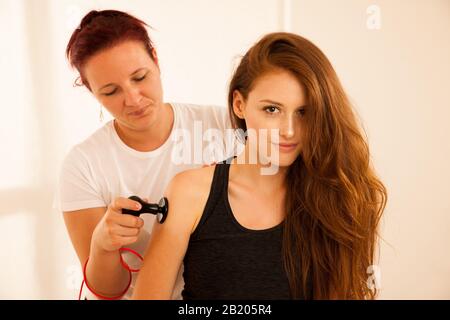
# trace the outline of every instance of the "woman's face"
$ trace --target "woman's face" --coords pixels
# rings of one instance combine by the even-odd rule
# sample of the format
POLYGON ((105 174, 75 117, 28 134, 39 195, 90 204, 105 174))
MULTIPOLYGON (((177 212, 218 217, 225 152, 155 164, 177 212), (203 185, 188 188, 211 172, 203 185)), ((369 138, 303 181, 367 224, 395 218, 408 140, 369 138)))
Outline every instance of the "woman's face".
MULTIPOLYGON (((261 155, 261 145, 265 145, 266 155, 270 155, 271 163, 284 167, 290 166, 300 154, 302 142, 301 137, 302 124, 304 123, 304 117, 306 100, 304 88, 292 74, 286 71, 280 69, 261 76, 255 81, 253 88, 249 93, 246 101, 238 91, 235 91, 234 96, 233 108, 236 115, 241 118, 245 119, 247 130, 252 130, 257 133, 257 144, 254 143, 253 152, 257 152, 260 158, 265 156, 264 151, 261 155), (267 139, 261 139, 264 135, 258 135, 261 129, 267 129, 267 139), (271 129, 278 129, 278 134, 275 130, 275 136, 271 136, 271 129), (274 152, 277 152, 279 156, 273 158, 274 152), (258 151, 254 150, 258 147, 258 151)), ((249 135, 247 142, 249 142, 250 136, 249 135)))
POLYGON ((88 60, 83 69, 83 73, 90 86, 92 92, 96 98, 120 124, 135 130, 144 130, 156 123, 160 117, 159 113, 163 111, 163 96, 159 66, 151 58, 142 43, 137 41, 126 41, 104 50, 96 54, 88 60))

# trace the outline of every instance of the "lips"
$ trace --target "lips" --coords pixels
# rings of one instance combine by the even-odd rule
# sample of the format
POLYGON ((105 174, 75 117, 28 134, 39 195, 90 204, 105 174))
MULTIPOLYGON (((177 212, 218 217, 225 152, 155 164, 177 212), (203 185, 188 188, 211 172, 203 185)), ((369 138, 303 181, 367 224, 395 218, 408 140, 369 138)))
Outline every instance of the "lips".
POLYGON ((130 113, 127 115, 134 116, 139 116, 143 115, 148 107, 143 107, 145 108, 142 108, 136 111, 130 113))
POLYGON ((274 143, 275 146, 281 151, 287 152, 294 151, 298 145, 299 144, 289 143, 282 143, 276 144, 274 143))
POLYGON ((298 145, 296 144, 281 143, 277 144, 281 147, 295 147, 298 145))

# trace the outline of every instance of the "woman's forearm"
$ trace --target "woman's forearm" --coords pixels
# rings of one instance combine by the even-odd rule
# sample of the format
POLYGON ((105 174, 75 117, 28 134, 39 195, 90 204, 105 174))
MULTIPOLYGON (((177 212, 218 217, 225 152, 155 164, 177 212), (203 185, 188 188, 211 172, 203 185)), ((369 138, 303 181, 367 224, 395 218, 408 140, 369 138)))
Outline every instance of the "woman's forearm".
POLYGON ((120 261, 120 254, 119 250, 115 251, 107 251, 95 248, 91 248, 89 259, 86 269, 86 279, 90 288, 96 293, 108 297, 114 297, 120 295, 126 288, 129 281, 130 273, 122 265, 120 261))

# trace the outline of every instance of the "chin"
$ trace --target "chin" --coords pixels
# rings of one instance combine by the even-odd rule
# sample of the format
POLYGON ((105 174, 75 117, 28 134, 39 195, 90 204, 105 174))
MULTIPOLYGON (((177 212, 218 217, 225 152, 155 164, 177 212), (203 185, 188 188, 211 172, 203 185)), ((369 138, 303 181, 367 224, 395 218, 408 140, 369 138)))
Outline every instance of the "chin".
POLYGON ((280 153, 278 159, 273 159, 273 161, 271 161, 272 164, 281 167, 288 167, 292 165, 300 155, 300 154, 293 153, 295 154, 288 154, 280 153))
POLYGON ((274 165, 276 165, 281 168, 286 168, 290 166, 294 163, 295 159, 280 159, 277 161, 272 161, 271 163, 274 165))
POLYGON ((150 127, 154 126, 156 122, 156 118, 153 112, 148 114, 142 117, 135 119, 132 120, 133 126, 140 129, 147 129, 150 127))

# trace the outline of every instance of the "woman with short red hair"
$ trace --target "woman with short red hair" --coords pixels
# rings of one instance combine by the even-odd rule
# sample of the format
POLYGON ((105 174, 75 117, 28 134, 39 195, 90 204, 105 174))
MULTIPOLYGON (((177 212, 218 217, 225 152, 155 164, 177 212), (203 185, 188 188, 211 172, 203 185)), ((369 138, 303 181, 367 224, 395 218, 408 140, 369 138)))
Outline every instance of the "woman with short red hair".
MULTIPOLYGON (((194 122, 200 122, 204 133, 210 129, 224 131, 229 121, 225 108, 164 102, 158 58, 154 45, 150 39, 144 22, 126 13, 112 10, 89 12, 82 20, 79 27, 72 33, 66 52, 70 63, 80 74, 78 85, 84 85, 114 118, 82 142, 73 147, 65 158, 60 177, 59 202, 70 237, 84 271, 84 278, 90 291, 87 296, 95 298, 112 299, 126 298, 132 293, 133 279, 131 271, 126 268, 120 252, 125 245, 141 254, 145 250, 154 220, 153 216, 140 218, 130 215, 122 215, 122 209, 136 209, 139 204, 127 198, 133 194, 154 203, 160 199, 170 179, 176 174, 186 169, 198 167, 203 163, 185 162, 181 164, 174 161, 172 153, 178 133, 183 132, 189 136, 194 137, 194 122)), ((173 298, 179 298, 183 279, 178 275, 177 288, 173 298)), ((225 159, 210 156, 209 163, 225 159)))

